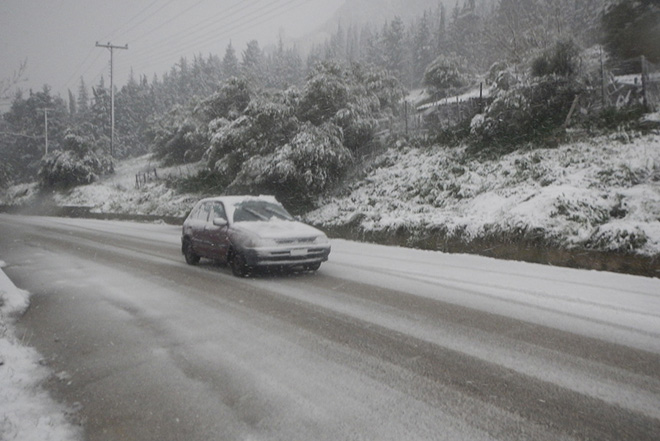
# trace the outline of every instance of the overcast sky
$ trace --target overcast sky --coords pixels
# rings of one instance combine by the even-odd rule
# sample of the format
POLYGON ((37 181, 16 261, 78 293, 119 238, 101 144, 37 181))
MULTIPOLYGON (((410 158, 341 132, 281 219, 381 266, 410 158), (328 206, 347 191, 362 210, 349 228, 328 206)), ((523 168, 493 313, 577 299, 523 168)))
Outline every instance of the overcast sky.
POLYGON ((27 60, 26 82, 20 86, 24 89, 40 89, 45 83, 65 99, 69 88, 76 94, 81 75, 88 86, 97 84, 103 74, 108 85, 110 50, 96 47, 95 42, 120 46, 128 45, 128 50, 114 50, 115 85, 124 85, 132 66, 136 77, 145 73, 150 82, 155 72, 160 76, 183 56, 191 59, 193 55, 215 53, 222 57, 230 39, 239 57, 248 40, 257 39, 262 48, 277 41, 280 31, 289 39, 299 38, 316 29, 333 15, 344 0, 0 0, 0 79, 9 78, 23 60, 27 60))

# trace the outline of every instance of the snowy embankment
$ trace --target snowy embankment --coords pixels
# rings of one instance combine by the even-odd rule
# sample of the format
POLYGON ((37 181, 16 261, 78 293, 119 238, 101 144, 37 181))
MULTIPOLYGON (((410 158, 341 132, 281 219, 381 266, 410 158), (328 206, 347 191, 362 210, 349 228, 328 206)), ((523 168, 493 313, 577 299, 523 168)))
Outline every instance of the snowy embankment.
POLYGON ((40 362, 40 356, 34 349, 21 344, 14 335, 13 321, 24 312, 28 305, 28 293, 15 287, 2 270, 4 262, 0 261, 0 439, 7 440, 43 441, 48 440, 57 441, 80 439, 80 429, 69 423, 66 418, 66 409, 51 398, 41 384, 48 379, 51 374, 40 362))
MULTIPOLYGON (((165 178, 171 176, 190 176, 202 167, 203 163, 172 167, 163 167, 149 154, 139 157, 116 162, 114 174, 104 177, 92 184, 76 187, 67 191, 54 192, 49 200, 44 203, 58 206, 81 207, 89 208, 92 213, 104 213, 182 217, 187 213, 198 199, 200 195, 180 194, 165 184, 165 178), (136 175, 146 176, 149 180, 136 187, 136 175)), ((38 186, 36 183, 12 186, 0 195, 0 203, 9 206, 29 207, 41 203, 38 186)))
POLYGON ((419 245, 419 238, 441 235, 445 241, 457 240, 467 243, 497 237, 512 241, 533 238, 538 244, 565 249, 582 249, 648 257, 660 256, 660 135, 654 134, 635 137, 622 133, 554 148, 519 151, 494 160, 478 160, 466 153, 465 148, 420 148, 405 146, 390 149, 376 160, 362 180, 352 185, 344 195, 323 201, 321 207, 305 216, 309 222, 333 230, 351 229, 369 237, 376 233, 406 236, 409 242, 419 245))

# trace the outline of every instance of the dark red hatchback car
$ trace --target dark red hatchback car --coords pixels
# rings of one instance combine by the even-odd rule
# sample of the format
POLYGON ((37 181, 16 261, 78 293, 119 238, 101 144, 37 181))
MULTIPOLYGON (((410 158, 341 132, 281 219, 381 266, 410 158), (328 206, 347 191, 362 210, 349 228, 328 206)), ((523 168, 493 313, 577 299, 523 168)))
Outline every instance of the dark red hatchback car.
POLYGON ((331 247, 327 236, 320 230, 295 220, 273 196, 223 196, 204 199, 198 202, 184 221, 182 235, 182 252, 188 264, 197 264, 202 257, 215 260, 229 264, 236 276, 247 276, 254 268, 276 266, 316 271, 324 261, 328 260, 331 247))

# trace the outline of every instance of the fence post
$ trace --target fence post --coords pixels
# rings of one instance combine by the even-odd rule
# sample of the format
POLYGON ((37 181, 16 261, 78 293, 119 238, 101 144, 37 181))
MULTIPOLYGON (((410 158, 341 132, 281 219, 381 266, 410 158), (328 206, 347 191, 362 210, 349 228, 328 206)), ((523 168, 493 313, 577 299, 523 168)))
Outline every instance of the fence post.
POLYGON ((648 102, 649 104, 647 93, 648 89, 648 77, 647 79, 648 74, 647 69, 645 56, 643 54, 641 57, 641 69, 642 73, 641 74, 642 92, 643 106, 645 111, 649 110, 648 102))

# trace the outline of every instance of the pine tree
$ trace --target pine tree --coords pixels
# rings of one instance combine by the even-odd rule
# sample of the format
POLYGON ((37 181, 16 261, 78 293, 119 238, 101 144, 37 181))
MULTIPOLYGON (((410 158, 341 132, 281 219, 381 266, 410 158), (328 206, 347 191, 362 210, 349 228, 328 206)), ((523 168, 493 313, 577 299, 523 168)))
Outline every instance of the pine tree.
POLYGON ((247 45, 246 49, 243 53, 241 68, 242 73, 248 78, 258 84, 260 84, 264 82, 266 75, 266 65, 263 53, 256 40, 251 40, 247 45))
POLYGON ((240 72, 239 62, 234 49, 231 42, 231 40, 226 49, 224 57, 222 61, 222 69, 223 77, 226 79, 239 76, 240 72))
POLYGON ((409 84, 407 66, 410 65, 407 58, 405 25, 400 17, 394 17, 396 18, 384 26, 382 35, 384 62, 384 67, 389 70, 401 81, 405 84, 409 84))
POLYGON ((68 101, 69 110, 69 114, 72 118, 73 117, 77 114, 76 104, 76 100, 71 90, 69 88, 68 90, 68 95, 69 103, 68 101))
POLYGON ((78 90, 77 103, 77 108, 78 114, 84 116, 89 112, 90 101, 89 92, 83 78, 81 76, 78 90))

